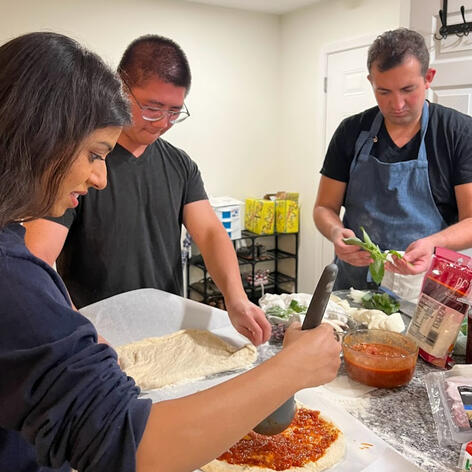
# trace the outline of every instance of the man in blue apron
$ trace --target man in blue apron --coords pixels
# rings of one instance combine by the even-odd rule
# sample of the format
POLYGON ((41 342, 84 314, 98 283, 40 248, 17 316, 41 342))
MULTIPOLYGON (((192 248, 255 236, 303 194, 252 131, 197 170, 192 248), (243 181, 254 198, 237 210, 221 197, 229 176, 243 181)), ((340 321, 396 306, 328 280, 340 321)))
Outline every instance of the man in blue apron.
POLYGON ((334 133, 326 155, 314 210, 315 224, 322 234, 333 242, 339 271, 335 289, 357 288, 364 289, 369 287, 368 265, 372 260, 367 252, 356 246, 346 245, 342 239, 355 236, 362 237, 360 227, 364 228, 381 250, 392 249, 406 252, 403 260, 396 259, 386 268, 405 276, 420 274, 427 270, 435 247, 440 246, 456 250, 472 247, 472 118, 456 111, 427 101, 425 97, 436 70, 429 68, 429 54, 423 38, 419 33, 402 28, 386 32, 377 38, 371 46, 368 55, 368 78, 372 85, 378 106, 345 119, 334 133), (346 209, 341 222, 340 215, 342 205, 346 209))

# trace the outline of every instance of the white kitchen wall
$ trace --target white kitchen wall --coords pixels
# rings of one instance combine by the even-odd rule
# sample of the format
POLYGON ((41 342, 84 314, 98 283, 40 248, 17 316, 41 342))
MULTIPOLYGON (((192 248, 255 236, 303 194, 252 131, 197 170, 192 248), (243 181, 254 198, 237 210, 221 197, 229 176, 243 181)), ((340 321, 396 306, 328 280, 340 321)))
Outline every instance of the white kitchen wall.
POLYGON ((165 138, 187 151, 200 166, 208 191, 215 195, 230 195, 241 198, 250 195, 259 195, 271 186, 267 184, 276 176, 279 151, 278 135, 275 118, 280 90, 279 76, 279 18, 273 15, 222 8, 171 0, 121 0, 107 1, 85 0, 19 0, 12 3, 7 0, 0 0, 0 42, 22 33, 35 30, 54 30, 74 37, 104 57, 115 68, 123 51, 131 41, 142 34, 155 33, 170 37, 182 46, 189 59, 193 75, 193 83, 187 102, 192 118, 168 131, 165 138))
POLYGON ((168 131, 165 137, 188 152, 201 168, 208 192, 214 195, 229 195, 242 199, 248 196, 261 196, 269 191, 284 190, 300 192, 302 208, 300 248, 299 291, 312 291, 314 281, 320 273, 321 237, 314 227, 311 214, 322 162, 323 98, 321 90, 323 74, 321 55, 326 46, 341 40, 372 34, 407 24, 410 0, 323 0, 312 6, 281 16, 211 6, 172 0, 116 0, 112 1, 72 0, 18 0, 13 3, 7 0, 0 0, 0 43, 25 32, 37 30, 54 30, 74 37, 98 53, 115 68, 126 45, 141 34, 154 33, 169 36, 179 43, 187 53, 193 73, 193 83, 187 102, 192 118, 168 131))

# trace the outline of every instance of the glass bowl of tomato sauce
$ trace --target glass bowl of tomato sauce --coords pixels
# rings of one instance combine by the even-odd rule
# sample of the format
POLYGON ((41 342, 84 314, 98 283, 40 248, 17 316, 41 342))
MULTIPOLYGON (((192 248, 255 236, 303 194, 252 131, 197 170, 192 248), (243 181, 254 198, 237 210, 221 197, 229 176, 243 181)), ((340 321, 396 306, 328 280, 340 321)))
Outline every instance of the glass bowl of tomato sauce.
POLYGON ((344 337, 342 343, 344 363, 348 376, 354 380, 370 386, 382 388, 390 388, 402 386, 408 384, 414 374, 418 353, 418 346, 411 338, 399 333, 378 329, 358 329, 348 332, 344 337))

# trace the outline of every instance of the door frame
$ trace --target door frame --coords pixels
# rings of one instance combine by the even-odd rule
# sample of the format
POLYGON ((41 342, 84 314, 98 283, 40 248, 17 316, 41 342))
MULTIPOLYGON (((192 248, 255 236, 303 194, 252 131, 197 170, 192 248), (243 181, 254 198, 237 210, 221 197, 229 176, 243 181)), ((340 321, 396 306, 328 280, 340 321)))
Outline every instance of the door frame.
MULTIPOLYGON (((323 87, 320 88, 320 103, 322 103, 323 116, 322 125, 322 137, 320 145, 320 157, 321 155, 323 160, 326 152, 326 137, 327 97, 325 90, 324 84, 328 74, 328 56, 332 54, 368 46, 377 38, 378 34, 370 34, 362 36, 338 41, 330 44, 323 47, 320 56, 321 63, 320 70, 323 71, 323 87)), ((331 251, 333 254, 331 259, 334 258, 334 251, 332 243, 323 236, 321 238, 321 253, 323 260, 321 266, 325 265, 324 255, 331 251)), ((366 67, 366 75, 368 73, 366 67)))

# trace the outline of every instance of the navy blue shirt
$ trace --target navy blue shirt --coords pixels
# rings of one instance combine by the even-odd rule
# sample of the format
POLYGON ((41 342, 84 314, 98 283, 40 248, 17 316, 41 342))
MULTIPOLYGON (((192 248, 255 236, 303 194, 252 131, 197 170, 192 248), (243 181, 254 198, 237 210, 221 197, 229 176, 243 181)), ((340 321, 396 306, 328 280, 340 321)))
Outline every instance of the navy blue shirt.
POLYGON ((107 345, 97 343, 97 334, 93 326, 87 319, 71 308, 67 292, 59 276, 52 268, 29 252, 24 245, 24 228, 17 223, 0 230, 0 472, 25 472, 68 471, 72 467, 82 472, 134 471, 136 450, 145 428, 151 405, 150 400, 138 400, 139 387, 119 368, 115 351, 107 345))

